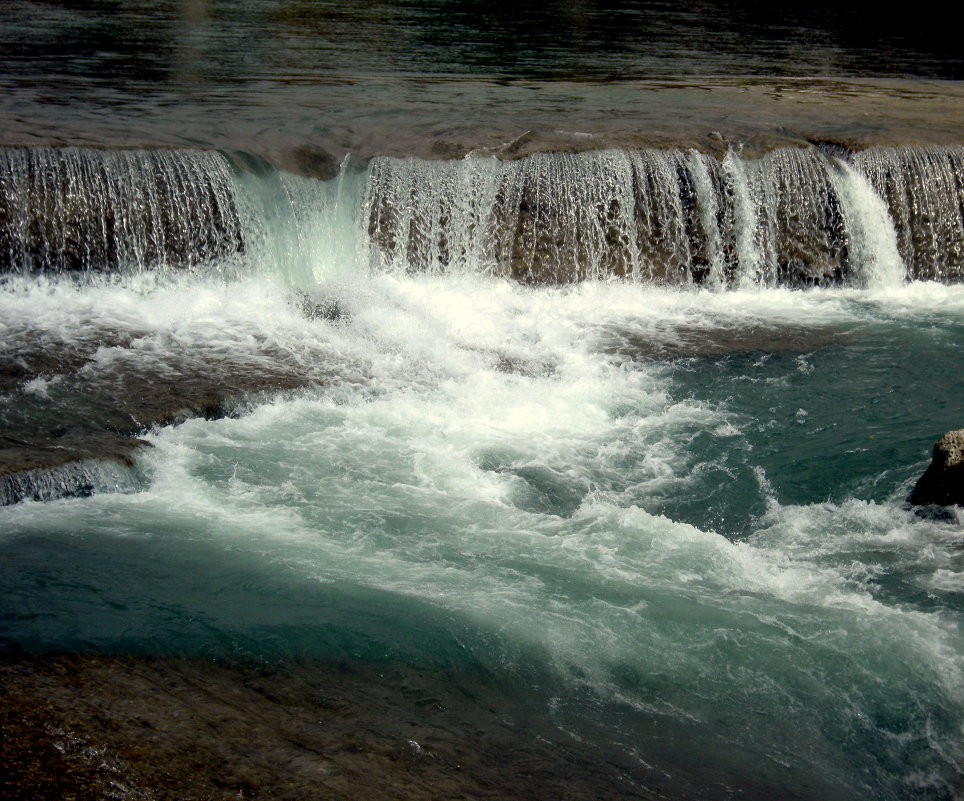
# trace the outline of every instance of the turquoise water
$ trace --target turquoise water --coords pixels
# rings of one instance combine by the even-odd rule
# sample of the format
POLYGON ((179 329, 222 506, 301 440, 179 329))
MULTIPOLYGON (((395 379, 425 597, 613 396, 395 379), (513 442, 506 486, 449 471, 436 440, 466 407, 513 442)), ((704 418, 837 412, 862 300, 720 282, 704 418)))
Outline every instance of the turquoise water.
MULTIPOLYGON (((724 785, 778 798, 954 798, 963 752, 961 524, 920 518, 902 504, 938 435, 959 423, 964 339, 964 290, 923 282, 885 290, 758 290, 719 292, 602 282, 533 290, 495 277, 351 275, 343 268, 311 290, 342 311, 338 319, 305 318, 299 298, 278 279, 131 278, 87 282, 13 281, 4 299, 56 339, 87 327, 139 327, 132 349, 102 347, 85 369, 91 380, 130 357, 166 364, 177 355, 256 361, 263 347, 319 370, 310 387, 253 401, 227 420, 194 419, 152 431, 129 486, 80 498, 2 508, 0 635, 7 649, 194 654, 271 660, 298 657, 437 667, 467 688, 482 677, 550 726, 632 760, 640 772, 700 787, 724 785)), ((29 391, 55 392, 54 379, 29 391)))

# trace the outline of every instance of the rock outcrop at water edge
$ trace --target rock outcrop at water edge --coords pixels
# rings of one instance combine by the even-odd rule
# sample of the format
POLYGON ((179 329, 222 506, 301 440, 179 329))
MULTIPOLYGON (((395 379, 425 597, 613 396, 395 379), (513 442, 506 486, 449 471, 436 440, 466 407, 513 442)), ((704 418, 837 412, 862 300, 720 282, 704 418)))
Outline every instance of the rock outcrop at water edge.
POLYGON ((916 484, 908 499, 912 505, 964 505, 964 428, 946 433, 935 445, 931 463, 916 484))

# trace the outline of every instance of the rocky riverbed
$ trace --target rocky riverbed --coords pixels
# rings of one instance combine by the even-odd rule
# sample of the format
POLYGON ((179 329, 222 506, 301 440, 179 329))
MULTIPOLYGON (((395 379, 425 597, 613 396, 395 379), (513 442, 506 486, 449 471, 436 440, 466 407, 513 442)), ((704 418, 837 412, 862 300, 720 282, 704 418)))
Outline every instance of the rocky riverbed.
POLYGON ((0 662, 0 791, 7 801, 100 801, 107 798, 129 801, 235 801, 240 798, 282 801, 459 799, 596 800, 646 801, 688 797, 643 786, 640 766, 615 762, 533 719, 494 689, 479 685, 477 698, 450 689, 444 674, 387 664, 373 671, 346 664, 224 664, 195 659, 141 656, 6 656, 0 662))

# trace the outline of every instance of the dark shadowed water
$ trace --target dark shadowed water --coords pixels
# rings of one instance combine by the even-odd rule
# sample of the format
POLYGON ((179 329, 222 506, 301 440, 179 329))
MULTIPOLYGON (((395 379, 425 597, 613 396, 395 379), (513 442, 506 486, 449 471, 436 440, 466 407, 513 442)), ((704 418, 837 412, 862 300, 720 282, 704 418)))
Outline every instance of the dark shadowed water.
POLYGON ((201 145, 252 150, 281 159, 288 150, 308 145, 332 152, 459 155, 474 147, 501 145, 534 128, 606 135, 616 143, 687 142, 715 131, 731 139, 814 136, 887 143, 960 140, 963 63, 955 34, 937 14, 888 15, 823 3, 534 3, 400 2, 347 4, 331 2, 118 2, 62 3, 13 0, 0 9, 0 143, 15 144, 201 145))

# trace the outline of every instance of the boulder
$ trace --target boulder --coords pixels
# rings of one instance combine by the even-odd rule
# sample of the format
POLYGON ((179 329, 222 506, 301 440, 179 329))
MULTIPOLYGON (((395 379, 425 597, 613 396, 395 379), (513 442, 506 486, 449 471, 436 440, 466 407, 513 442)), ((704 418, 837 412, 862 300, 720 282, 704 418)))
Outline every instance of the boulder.
POLYGON ((959 429, 945 434, 934 446, 932 462, 918 481, 908 498, 909 503, 916 505, 938 505, 942 506, 957 505, 964 506, 964 429, 959 429))

